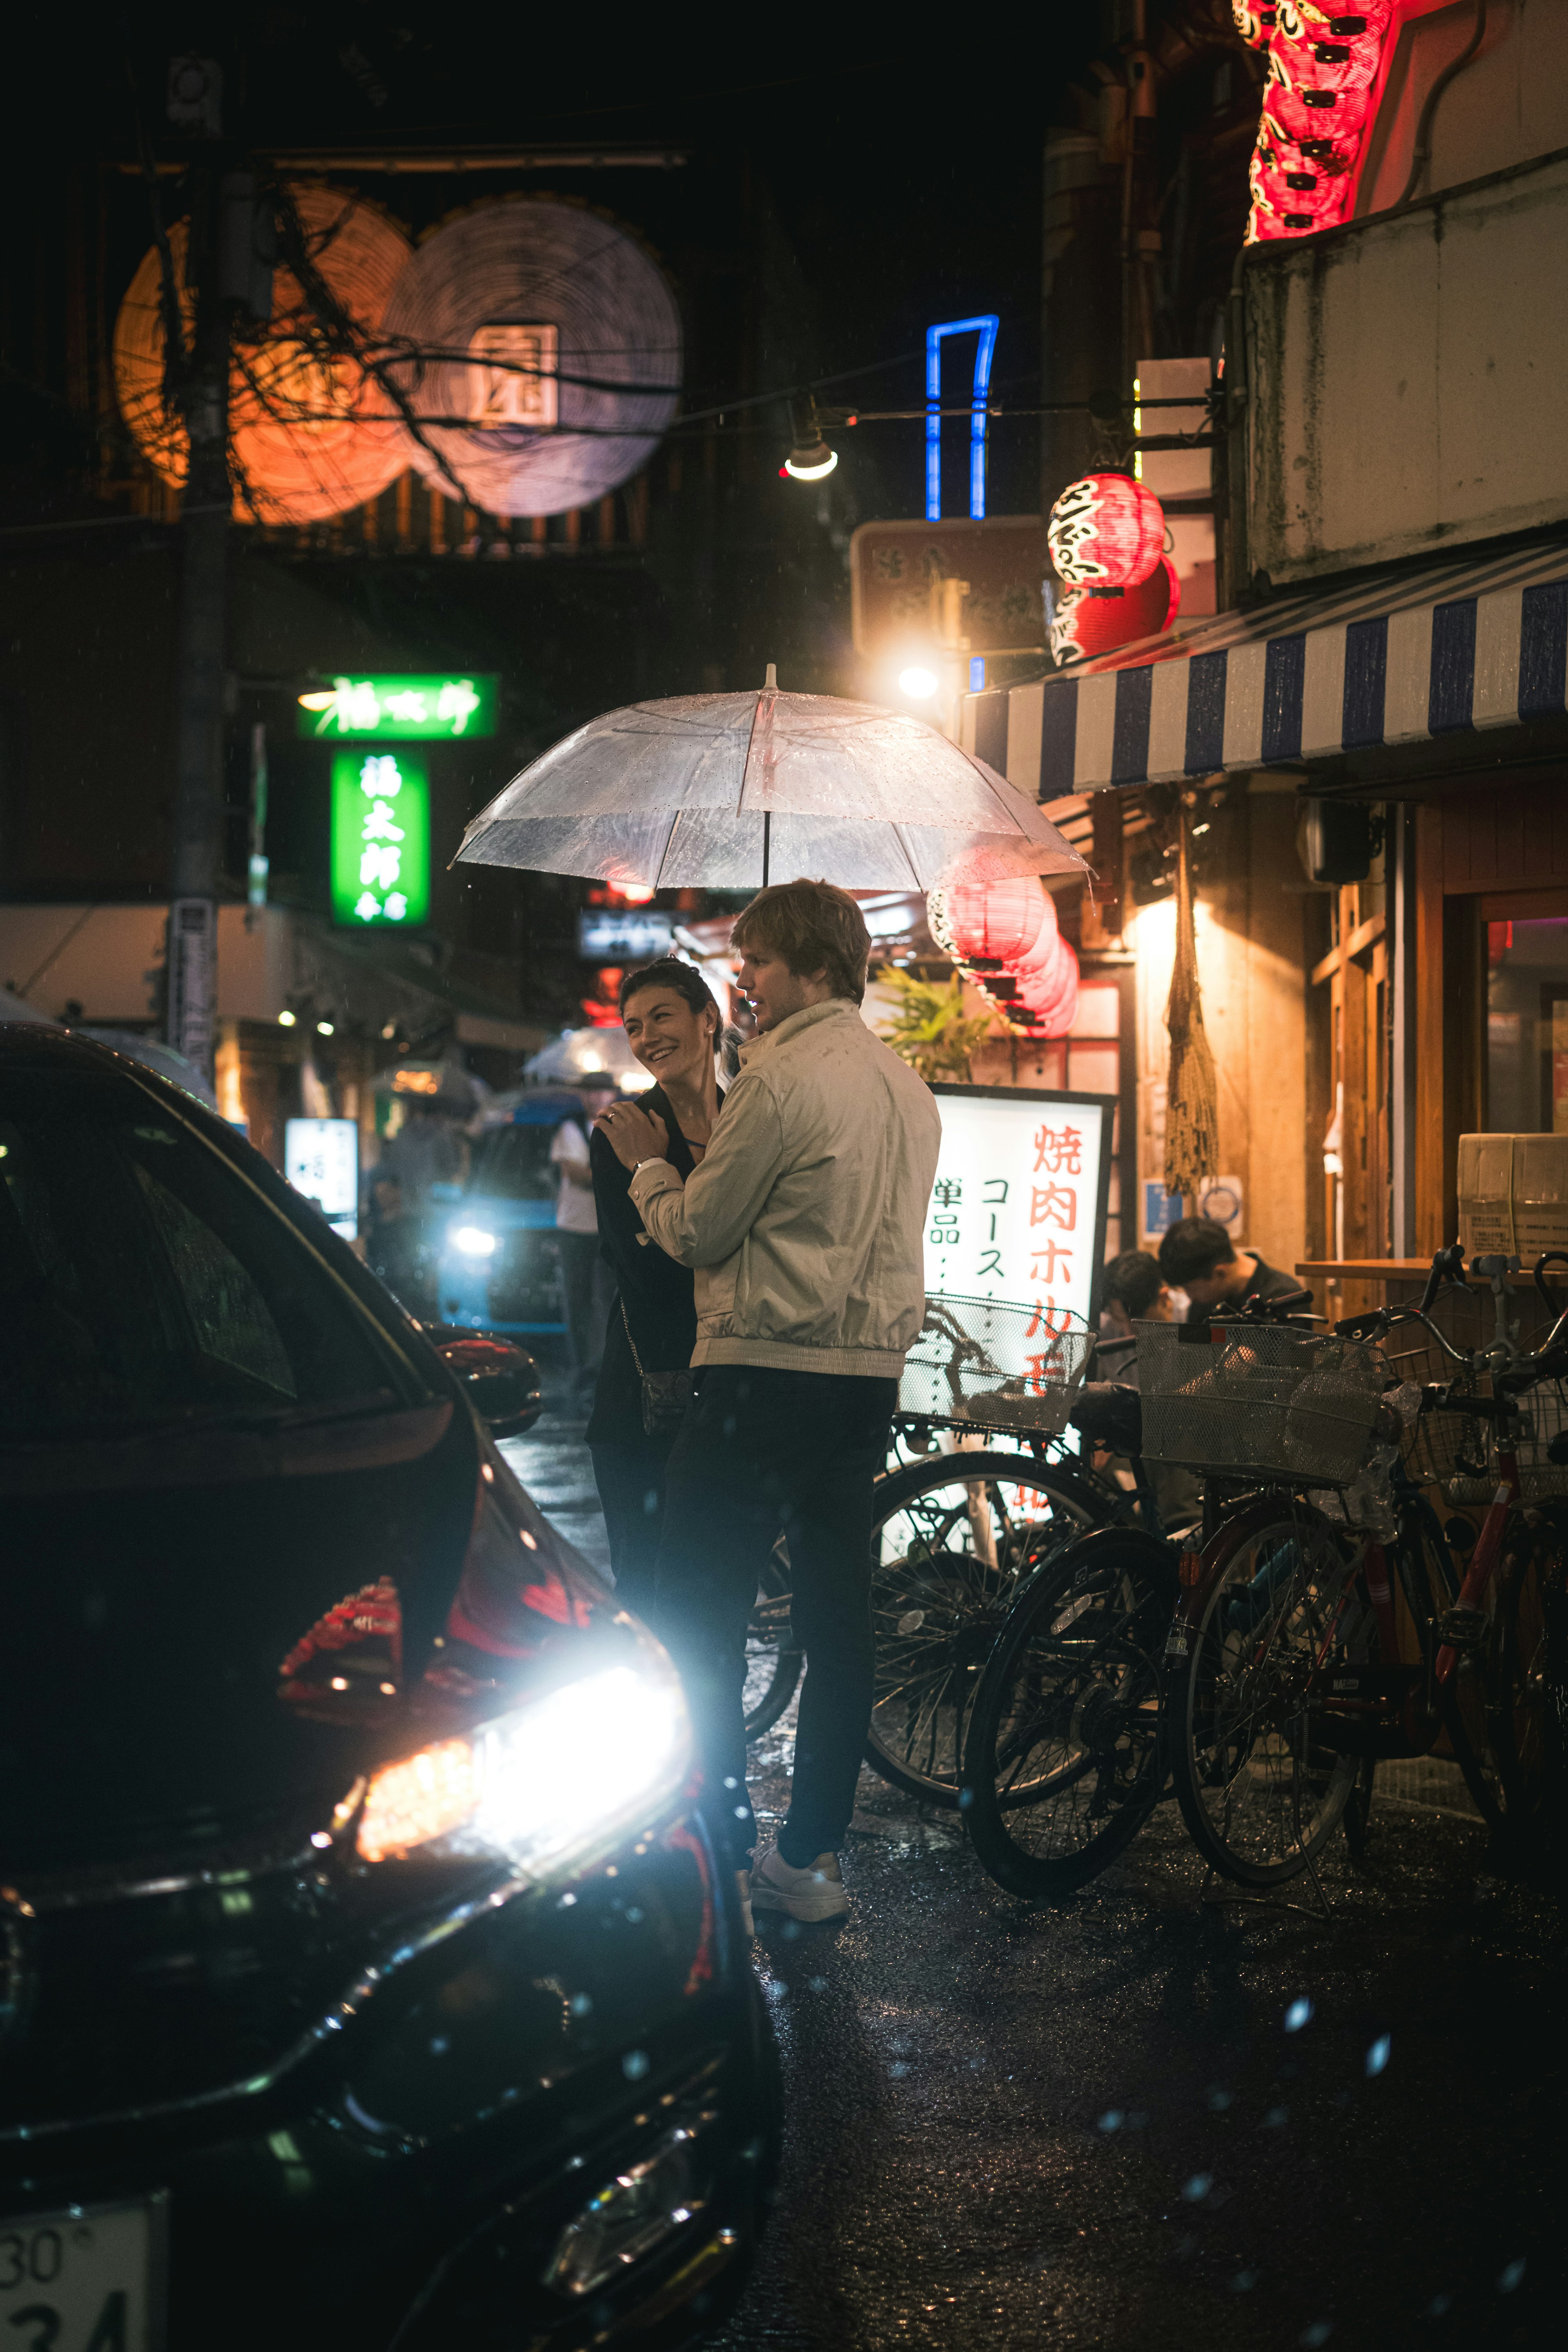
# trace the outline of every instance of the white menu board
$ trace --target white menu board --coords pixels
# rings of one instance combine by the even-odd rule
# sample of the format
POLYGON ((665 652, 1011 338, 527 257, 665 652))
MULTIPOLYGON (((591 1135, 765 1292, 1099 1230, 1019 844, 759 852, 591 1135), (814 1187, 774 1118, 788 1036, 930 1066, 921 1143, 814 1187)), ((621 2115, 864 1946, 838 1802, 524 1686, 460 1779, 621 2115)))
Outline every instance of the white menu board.
POLYGON ((358 1127, 353 1119, 297 1118, 285 1121, 285 1173, 288 1182, 313 1201, 333 1228, 346 1238, 353 1239, 357 1230, 358 1192, 358 1127))
POLYGON ((932 1089, 942 1118, 943 1140, 926 1225, 925 1265, 927 1291, 1030 1305, 1047 1325, 1064 1309, 1094 1327, 1104 1243, 1115 1098, 1022 1089, 937 1084, 932 1089))

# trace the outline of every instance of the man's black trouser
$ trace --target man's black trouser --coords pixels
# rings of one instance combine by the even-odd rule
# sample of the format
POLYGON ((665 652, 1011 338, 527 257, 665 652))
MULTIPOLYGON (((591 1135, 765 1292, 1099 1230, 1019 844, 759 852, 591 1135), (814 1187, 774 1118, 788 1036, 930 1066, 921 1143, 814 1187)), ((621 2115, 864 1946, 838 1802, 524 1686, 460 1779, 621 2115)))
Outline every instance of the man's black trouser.
POLYGON ((658 1573, 657 1626, 683 1675, 707 1776, 713 1819, 741 1868, 755 1841, 755 1826, 745 1787, 746 1752, 742 1704, 746 1630, 761 1574, 782 1526, 791 1557, 794 1635, 805 1653, 790 1809, 779 1843, 785 1860, 797 1867, 843 1844, 872 1707, 873 1645, 869 1604, 872 1483, 885 1460, 897 1381, 738 1366, 709 1366, 698 1375, 698 1391, 669 1456, 658 1573))

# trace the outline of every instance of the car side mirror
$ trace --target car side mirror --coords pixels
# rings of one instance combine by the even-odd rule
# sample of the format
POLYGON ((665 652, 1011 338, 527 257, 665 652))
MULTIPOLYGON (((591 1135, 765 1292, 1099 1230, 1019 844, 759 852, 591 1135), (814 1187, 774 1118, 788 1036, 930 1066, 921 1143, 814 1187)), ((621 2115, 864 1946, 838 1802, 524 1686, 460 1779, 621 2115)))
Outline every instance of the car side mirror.
POLYGON ((536 1361, 527 1351, 498 1335, 442 1325, 426 1325, 425 1336, 463 1386, 469 1400, 494 1439, 523 1434, 537 1423, 542 1409, 542 1385, 536 1361))

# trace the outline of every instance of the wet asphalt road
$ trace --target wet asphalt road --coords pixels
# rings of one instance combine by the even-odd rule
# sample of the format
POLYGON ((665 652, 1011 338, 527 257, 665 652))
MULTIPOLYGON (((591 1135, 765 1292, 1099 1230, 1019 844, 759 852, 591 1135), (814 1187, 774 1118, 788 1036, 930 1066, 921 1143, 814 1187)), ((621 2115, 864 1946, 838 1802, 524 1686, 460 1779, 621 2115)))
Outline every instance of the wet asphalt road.
MULTIPOLYGON (((1568 2221, 1563 1881, 1501 1874, 1450 1767, 1385 1767, 1363 1865, 1337 1841, 1323 1873, 1326 1920, 1297 1883, 1297 1903, 1217 1900, 1167 1805, 1116 1868, 1068 1903, 1035 1910, 994 1887, 967 1848, 957 1815, 915 1807, 866 1773, 844 1868, 854 1916, 840 1931, 771 1932, 756 1955, 784 2058, 787 2144, 774 2218, 744 2300, 711 2344, 721 2352, 875 2352, 885 2347, 1273 2348, 1561 2346, 1568 2221)), ((605 1546, 579 1423, 558 1413, 508 1453, 563 1532, 601 1562, 605 1546)), ((789 1719, 757 1751, 753 1791, 764 1827, 785 1802, 789 1719)))

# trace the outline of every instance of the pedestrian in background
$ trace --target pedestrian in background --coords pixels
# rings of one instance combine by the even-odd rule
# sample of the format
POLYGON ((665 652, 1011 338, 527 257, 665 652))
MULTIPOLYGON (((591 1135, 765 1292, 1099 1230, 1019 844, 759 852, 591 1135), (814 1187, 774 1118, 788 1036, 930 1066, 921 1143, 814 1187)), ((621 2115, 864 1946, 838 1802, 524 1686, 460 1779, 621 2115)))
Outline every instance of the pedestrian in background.
POLYGON ((584 1118, 565 1118, 555 1131, 549 1156, 558 1171, 556 1231, 563 1276, 565 1313, 576 1386, 581 1391, 596 1375, 602 1357, 612 1286, 601 1256, 588 1135, 593 1122, 615 1098, 616 1087, 607 1075, 589 1075, 581 1088, 584 1118))
MULTIPOLYGON (((606 1528, 617 1597, 639 1615, 652 1616, 656 1559, 663 1524, 666 1468, 687 1398, 697 1331, 693 1273, 653 1244, 629 1193, 629 1174, 602 1129, 595 1129, 589 1147, 601 1246, 616 1285, 587 1436, 606 1528)), ((673 958, 629 973, 619 990, 620 1011, 632 1052, 657 1081, 640 1105, 664 1123, 668 1162, 684 1182, 705 1155, 722 1099, 716 1080, 715 1053, 723 1028, 719 1005, 698 971, 673 958)))
POLYGON ((861 1019, 870 940, 855 900, 825 883, 803 880, 763 890, 738 919, 731 939, 758 1024, 704 1160, 684 1184, 669 1159, 667 1126, 633 1104, 616 1104, 600 1123, 631 1177, 630 1196, 658 1244, 696 1273, 697 1391, 669 1459, 656 1622, 682 1672, 698 1730, 717 1822, 742 1874, 756 1836, 748 1796, 742 1700, 745 1633, 763 1566, 782 1524, 792 1566, 793 1633, 805 1654, 789 1811, 776 1845, 749 1874, 753 1903, 810 1921, 847 1911, 838 1855, 849 1822, 872 1703, 874 1651, 869 1606, 871 1483, 885 1461, 900 1370, 924 1317, 923 1226, 941 1141, 940 1118, 929 1089, 861 1019))
POLYGON ((1168 1284, 1185 1291, 1191 1303, 1186 1319, 1188 1326, 1206 1328, 1212 1310, 1220 1304, 1237 1310, 1252 1302, 1301 1292, 1301 1286, 1296 1276, 1269 1265, 1258 1254, 1238 1249, 1225 1227, 1213 1219, 1187 1216, 1170 1227, 1161 1239, 1159 1267, 1168 1284))
POLYGON ((1140 1321, 1167 1322, 1175 1319, 1175 1305, 1158 1260, 1148 1251, 1135 1249, 1121 1253, 1105 1266, 1101 1289, 1103 1304, 1095 1361, 1097 1377, 1136 1382, 1135 1354, 1137 1340, 1134 1326, 1140 1321))

